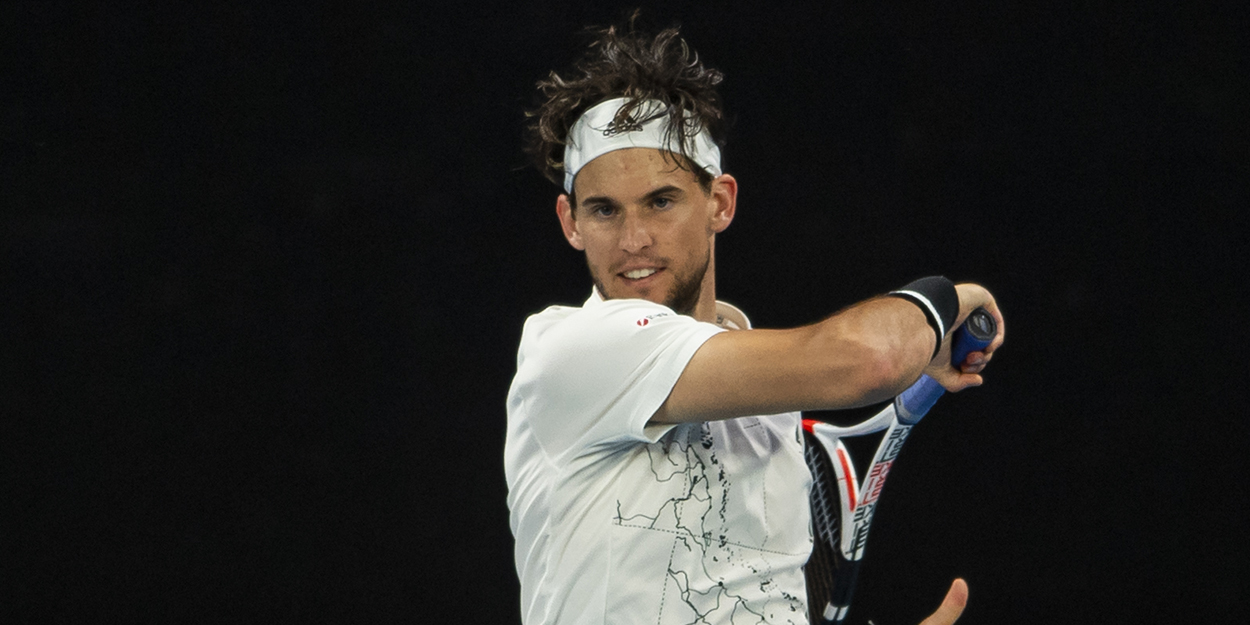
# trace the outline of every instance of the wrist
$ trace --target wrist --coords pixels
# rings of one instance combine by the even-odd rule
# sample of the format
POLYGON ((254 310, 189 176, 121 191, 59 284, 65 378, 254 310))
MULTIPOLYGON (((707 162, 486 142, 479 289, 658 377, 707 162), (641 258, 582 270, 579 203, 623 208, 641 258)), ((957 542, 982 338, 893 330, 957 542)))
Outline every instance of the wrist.
POLYGON ((960 311, 960 303, 959 294, 954 284, 944 276, 931 276, 916 280, 895 291, 889 292, 888 296, 904 299, 916 305, 924 314, 936 337, 935 357, 940 350, 943 340, 953 327, 960 311))

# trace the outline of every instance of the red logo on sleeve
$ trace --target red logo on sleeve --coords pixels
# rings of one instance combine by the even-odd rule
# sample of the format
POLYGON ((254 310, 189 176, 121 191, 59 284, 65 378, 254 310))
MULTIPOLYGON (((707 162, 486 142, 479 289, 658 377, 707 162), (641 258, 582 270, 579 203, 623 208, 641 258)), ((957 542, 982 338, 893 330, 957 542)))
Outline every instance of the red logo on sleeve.
POLYGON ((671 316, 675 313, 669 312, 661 312, 645 316, 635 322, 640 327, 646 327, 653 319, 671 316))

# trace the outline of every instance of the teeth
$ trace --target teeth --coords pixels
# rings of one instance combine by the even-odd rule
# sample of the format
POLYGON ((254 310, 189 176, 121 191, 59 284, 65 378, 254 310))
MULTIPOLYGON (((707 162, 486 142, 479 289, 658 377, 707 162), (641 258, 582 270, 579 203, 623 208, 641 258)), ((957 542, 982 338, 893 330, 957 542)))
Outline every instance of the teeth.
POLYGON ((641 279, 656 273, 657 269, 638 269, 635 270, 624 272, 625 277, 632 279, 641 279))

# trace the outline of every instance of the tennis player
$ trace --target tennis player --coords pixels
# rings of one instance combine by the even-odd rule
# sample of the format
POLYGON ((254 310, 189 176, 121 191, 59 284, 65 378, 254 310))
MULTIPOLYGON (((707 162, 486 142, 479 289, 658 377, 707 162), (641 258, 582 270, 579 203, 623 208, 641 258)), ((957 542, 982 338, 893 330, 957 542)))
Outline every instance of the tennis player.
MULTIPOLYGON (((546 101, 531 115, 531 154, 544 174, 565 189, 556 202, 557 218, 569 244, 585 253, 593 287, 582 306, 552 306, 526 320, 509 396, 505 463, 523 619, 526 624, 580 624, 807 623, 803 568, 813 548, 807 499, 811 478, 804 460, 799 410, 853 408, 887 400, 927 373, 952 392, 982 383, 979 373, 1002 342, 1003 320, 989 291, 933 276, 848 308, 814 325, 785 330, 754 330, 742 311, 715 298, 716 238, 735 217, 738 182, 720 168, 722 114, 716 88, 722 74, 705 66, 672 28, 649 38, 630 28, 605 28, 569 74, 552 74, 538 85, 546 101), (949 365, 949 331, 979 306, 996 316, 1001 333, 986 350, 971 354, 960 369, 949 365)), ((967 599, 967 586, 958 579, 928 625, 955 622, 967 599)))

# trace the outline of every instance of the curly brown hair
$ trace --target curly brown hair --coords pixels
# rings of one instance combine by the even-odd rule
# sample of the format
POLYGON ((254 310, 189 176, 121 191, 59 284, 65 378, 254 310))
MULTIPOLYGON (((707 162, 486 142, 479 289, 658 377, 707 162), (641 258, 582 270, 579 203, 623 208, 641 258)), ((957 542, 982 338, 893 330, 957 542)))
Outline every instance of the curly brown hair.
POLYGON ((626 28, 610 27, 590 30, 596 37, 583 57, 574 64, 571 72, 563 76, 553 71, 536 85, 545 100, 537 109, 526 113, 528 118, 526 151, 535 167, 547 178, 558 185, 563 185, 564 171, 563 157, 568 132, 584 111, 602 101, 618 97, 630 98, 615 116, 615 124, 630 124, 630 114, 646 100, 656 100, 667 105, 669 118, 667 143, 677 131, 682 158, 674 159, 677 166, 695 173, 703 187, 709 188, 711 176, 701 168, 693 165, 688 157, 694 137, 705 128, 719 147, 724 143, 724 116, 716 86, 724 79, 721 72, 705 66, 673 26, 652 37, 640 32, 634 27, 639 15, 635 11, 626 28))

